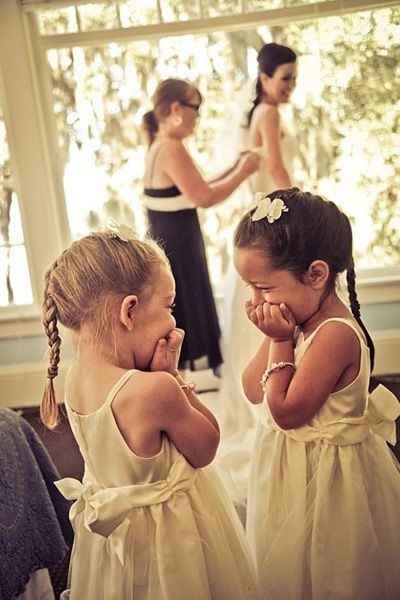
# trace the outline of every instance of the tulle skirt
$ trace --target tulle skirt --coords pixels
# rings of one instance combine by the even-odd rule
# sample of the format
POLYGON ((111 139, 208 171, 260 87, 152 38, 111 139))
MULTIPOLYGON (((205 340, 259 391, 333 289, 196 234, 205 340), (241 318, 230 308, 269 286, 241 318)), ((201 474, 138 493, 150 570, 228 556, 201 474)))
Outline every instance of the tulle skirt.
POLYGON ((383 440, 371 432, 363 442, 344 446, 329 444, 321 440, 306 443, 292 439, 280 431, 269 429, 260 423, 257 430, 249 486, 247 525, 248 537, 255 560, 261 598, 271 600, 395 600, 400 598, 400 475, 397 462, 383 440))
POLYGON ((217 475, 212 468, 197 470, 195 481, 188 491, 176 491, 166 502, 135 508, 131 512, 124 541, 116 551, 110 551, 108 538, 89 531, 83 524, 84 512, 74 524, 76 534, 70 574, 70 600, 175 600, 253 600, 257 599, 255 575, 243 529, 217 475))
POLYGON ((221 372, 222 376, 217 403, 213 409, 218 419, 221 431, 221 443, 219 447, 216 461, 220 471, 224 476, 224 481, 229 491, 231 498, 242 515, 245 510, 248 483, 257 421, 257 413, 254 407, 247 399, 244 393, 241 380, 243 371, 258 350, 265 338, 264 334, 251 323, 245 311, 245 302, 251 297, 251 290, 240 278, 232 264, 227 275, 224 290, 224 305, 223 320, 224 324, 223 341, 224 363, 221 372))

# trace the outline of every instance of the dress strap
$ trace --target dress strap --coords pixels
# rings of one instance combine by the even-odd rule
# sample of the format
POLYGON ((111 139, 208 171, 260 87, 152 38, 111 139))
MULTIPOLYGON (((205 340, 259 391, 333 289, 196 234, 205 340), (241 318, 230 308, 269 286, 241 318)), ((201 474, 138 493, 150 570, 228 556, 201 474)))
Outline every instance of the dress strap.
POLYGON ((346 325, 352 329, 355 333, 361 344, 363 346, 368 348, 365 338, 351 320, 351 319, 340 317, 333 317, 327 319, 318 325, 317 327, 305 341, 308 342, 312 340, 317 333, 326 323, 331 322, 337 322, 342 323, 346 325))
POLYGON ((153 180, 154 170, 156 159, 163 145, 162 142, 154 152, 150 165, 149 174, 149 185, 146 187, 153 188, 152 184, 153 180))
POLYGON ((117 381, 112 387, 108 394, 104 403, 104 405, 110 405, 119 391, 127 382, 136 371, 137 373, 137 369, 132 369, 125 372, 117 381))

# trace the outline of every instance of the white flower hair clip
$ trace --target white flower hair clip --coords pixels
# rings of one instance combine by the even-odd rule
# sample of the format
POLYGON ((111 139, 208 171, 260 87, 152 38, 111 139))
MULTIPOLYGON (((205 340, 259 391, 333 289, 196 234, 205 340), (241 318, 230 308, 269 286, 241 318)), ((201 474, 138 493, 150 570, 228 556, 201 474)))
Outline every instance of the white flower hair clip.
POLYGON ((124 242, 129 242, 136 238, 135 232, 132 228, 127 225, 118 223, 114 220, 110 219, 107 224, 107 229, 110 233, 112 237, 116 238, 124 242))
POLYGON ((254 221, 258 221, 264 218, 267 218, 268 222, 272 223, 280 218, 283 212, 288 212, 288 209, 284 202, 281 198, 270 199, 267 194, 261 192, 255 193, 255 199, 257 204, 256 209, 252 215, 251 220, 254 221))

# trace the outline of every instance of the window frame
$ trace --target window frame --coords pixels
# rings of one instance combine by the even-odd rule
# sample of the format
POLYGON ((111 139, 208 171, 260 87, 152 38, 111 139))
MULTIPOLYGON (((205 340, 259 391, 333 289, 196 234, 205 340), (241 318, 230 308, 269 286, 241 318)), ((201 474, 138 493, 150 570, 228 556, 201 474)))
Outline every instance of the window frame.
MULTIPOLYGON (((61 170, 57 157, 57 135, 52 103, 50 72, 45 53, 51 48, 81 47, 131 41, 157 39, 161 37, 200 34, 206 31, 233 31, 255 28, 263 22, 273 25, 283 25, 304 20, 349 14, 355 12, 400 6, 400 0, 346 0, 330 0, 286 8, 252 12, 247 10, 246 0, 241 0, 241 14, 212 17, 132 27, 52 35, 40 35, 35 11, 83 5, 89 3, 84 0, 55 0, 51 2, 28 0, 9 0, 0 4, 0 40, 4 31, 8 33, 0 44, 0 78, 3 83, 4 115, 10 149, 11 163, 19 200, 34 301, 33 305, 0 308, 0 337, 8 337, 13 327, 17 335, 23 335, 25 325, 31 333, 39 331, 40 299, 44 270, 71 240, 66 209, 61 170), (43 243, 42 227, 49 232, 48 239, 43 243), (34 206, 41 206, 43 210, 35 212, 34 206), (21 124, 21 113, 26 112, 21 124)), ((358 285, 360 301, 365 304, 400 301, 400 265, 392 268, 365 269, 358 271, 358 285)), ((101 3, 101 0, 90 0, 90 3, 101 3)))

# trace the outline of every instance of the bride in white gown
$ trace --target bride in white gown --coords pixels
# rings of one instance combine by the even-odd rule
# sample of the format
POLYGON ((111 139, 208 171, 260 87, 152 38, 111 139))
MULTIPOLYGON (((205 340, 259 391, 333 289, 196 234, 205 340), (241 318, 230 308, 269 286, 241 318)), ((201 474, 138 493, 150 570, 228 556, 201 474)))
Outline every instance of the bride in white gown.
MULTIPOLYGON (((239 506, 244 504, 247 490, 247 484, 255 423, 253 408, 244 396, 241 381, 241 374, 261 343, 264 336, 248 320, 244 309, 245 301, 249 299, 251 293, 237 274, 232 265, 227 277, 224 296, 224 315, 223 349, 224 361, 218 406, 222 442, 219 454, 219 462, 223 472, 227 474, 227 480, 234 502, 239 506)), ((263 45, 258 55, 259 74, 256 85, 256 96, 240 135, 240 150, 257 149, 262 158, 259 170, 250 177, 247 192, 250 206, 256 192, 269 193, 276 189, 293 187, 293 167, 297 149, 295 137, 282 115, 282 105, 288 102, 295 85, 297 72, 296 55, 290 48, 273 43, 263 45)))

